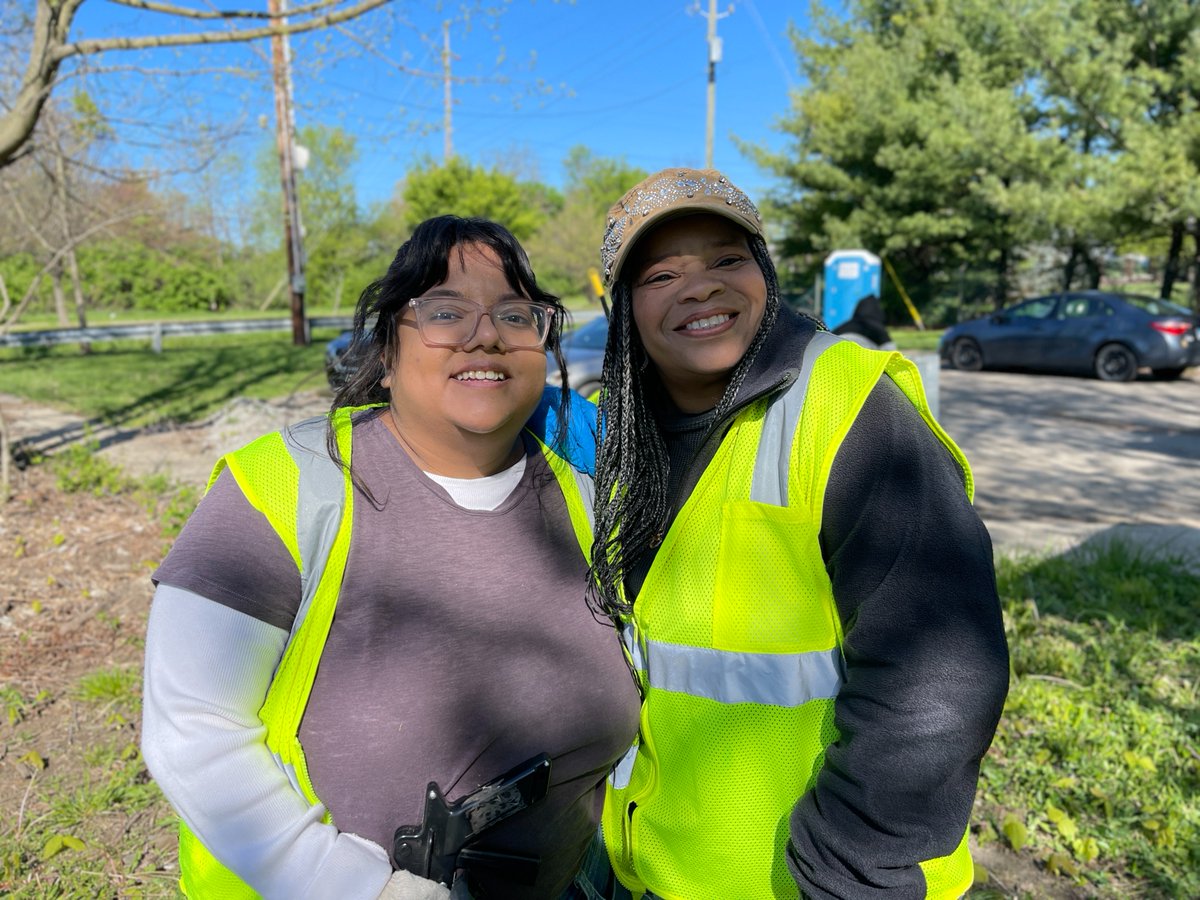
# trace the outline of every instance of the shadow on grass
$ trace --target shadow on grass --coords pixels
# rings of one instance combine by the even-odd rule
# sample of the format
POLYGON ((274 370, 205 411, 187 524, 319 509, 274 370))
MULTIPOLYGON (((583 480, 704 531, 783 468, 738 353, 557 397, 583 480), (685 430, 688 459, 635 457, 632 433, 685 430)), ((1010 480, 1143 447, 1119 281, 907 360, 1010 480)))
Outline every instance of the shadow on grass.
POLYGON ((1001 564, 998 575, 1001 597, 1025 596, 1035 601, 1038 612, 1080 622, 1095 620, 1107 621, 1170 640, 1191 640, 1197 636, 1197 607, 1200 602, 1200 578, 1195 577, 1200 566, 1200 529, 1183 526, 1143 526, 1115 525, 1097 533, 1066 553, 1045 559, 1020 558, 1001 564))
POLYGON ((144 431, 195 427, 208 421, 215 412, 237 397, 279 395, 324 385, 323 370, 313 362, 321 346, 297 347, 289 344, 242 341, 176 348, 150 358, 144 348, 108 348, 82 358, 30 353, 15 362, 36 364, 47 380, 54 379, 59 398, 87 397, 78 404, 94 411, 90 417, 64 416, 65 421, 38 433, 24 436, 11 450, 18 466, 86 439, 103 448, 128 441, 144 431))

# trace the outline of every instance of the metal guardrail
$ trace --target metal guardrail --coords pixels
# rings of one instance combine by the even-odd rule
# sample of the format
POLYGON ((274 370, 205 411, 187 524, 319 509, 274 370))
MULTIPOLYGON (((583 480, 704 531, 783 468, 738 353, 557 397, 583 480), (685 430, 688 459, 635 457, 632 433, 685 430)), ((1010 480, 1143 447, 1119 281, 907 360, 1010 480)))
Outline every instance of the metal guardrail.
MULTIPOLYGON (((0 335, 0 347, 25 347, 48 346, 67 343, 95 342, 128 339, 145 339, 151 341, 151 349, 158 354, 162 351, 162 339, 166 336, 193 336, 271 331, 291 331, 292 323, 290 318, 277 318, 181 322, 160 322, 124 325, 30 331, 0 335)), ((313 328, 336 328, 347 329, 353 326, 352 316, 319 316, 307 318, 306 323, 310 333, 313 328)))

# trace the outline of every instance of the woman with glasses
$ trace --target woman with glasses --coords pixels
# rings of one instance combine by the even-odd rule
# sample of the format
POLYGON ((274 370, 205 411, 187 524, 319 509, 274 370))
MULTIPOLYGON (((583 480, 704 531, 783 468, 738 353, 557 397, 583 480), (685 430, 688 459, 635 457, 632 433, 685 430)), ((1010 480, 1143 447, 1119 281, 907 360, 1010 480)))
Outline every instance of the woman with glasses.
MULTIPOLYGON (((453 896, 551 898, 584 896, 575 882, 597 826, 605 776, 635 733, 639 698, 613 631, 592 618, 584 597, 592 481, 526 427, 543 397, 547 350, 557 355, 562 305, 538 286, 522 248, 507 230, 490 221, 446 216, 425 221, 399 250, 387 273, 363 292, 354 317, 355 374, 337 393, 330 414, 266 436, 218 461, 207 493, 157 572, 146 650, 143 752, 152 774, 181 816, 181 883, 188 896, 414 900, 453 896), (513 789, 484 788, 504 773, 526 772, 513 789), (472 836, 456 879, 452 853, 465 836, 472 836)), ((548 444, 562 447, 567 409, 562 407, 548 444)))

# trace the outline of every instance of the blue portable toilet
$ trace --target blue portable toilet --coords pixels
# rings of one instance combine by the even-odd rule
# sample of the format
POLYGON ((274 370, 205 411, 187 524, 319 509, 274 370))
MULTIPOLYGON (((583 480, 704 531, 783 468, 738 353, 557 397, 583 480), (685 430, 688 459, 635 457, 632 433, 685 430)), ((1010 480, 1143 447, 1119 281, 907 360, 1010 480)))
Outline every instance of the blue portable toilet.
POLYGON ((844 250, 834 252, 827 257, 824 264, 824 284, 821 315, 828 328, 833 329, 850 319, 858 302, 870 294, 881 295, 881 259, 867 250, 844 250))

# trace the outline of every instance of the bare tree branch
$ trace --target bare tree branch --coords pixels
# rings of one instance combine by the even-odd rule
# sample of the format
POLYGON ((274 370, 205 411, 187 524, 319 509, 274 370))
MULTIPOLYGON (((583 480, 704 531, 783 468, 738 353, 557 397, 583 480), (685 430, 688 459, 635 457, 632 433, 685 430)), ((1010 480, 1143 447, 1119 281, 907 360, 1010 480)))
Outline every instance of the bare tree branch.
MULTIPOLYGON (((269 26, 124 38, 103 38, 71 41, 70 33, 74 18, 85 0, 37 0, 29 41, 29 58, 14 97, 0 116, 0 168, 4 168, 20 156, 56 83, 61 64, 69 58, 113 51, 245 42, 278 35, 298 34, 329 27, 358 17, 391 1, 389 0, 362 0, 354 5, 300 21, 274 21, 269 26)), ((340 4, 344 0, 318 0, 297 9, 313 12, 340 4)), ((304 15, 293 10, 289 16, 304 15)), ((189 18, 204 17, 193 12, 189 18)))
POLYGON ((4 320, 12 306, 10 297, 8 293, 6 284, 2 274, 0 274, 0 302, 0 321, 4 320))
POLYGON ((134 218, 152 211, 148 208, 131 208, 123 211, 78 233, 56 251, 34 277, 21 300, 8 318, 0 323, 0 334, 5 334, 18 320, 35 295, 42 279, 54 269, 66 255, 94 234, 109 228, 118 222, 134 218))
MULTIPOLYGON (((145 0, 109 0, 113 3, 139 9, 167 14, 184 18, 212 20, 268 19, 272 18, 271 12, 252 10, 226 10, 212 9, 206 11, 145 0)), ((287 16, 304 16, 317 10, 338 4, 342 0, 317 0, 317 2, 291 8, 286 11, 287 16)))
POLYGON ((363 0, 355 6, 301 22, 231 30, 144 36, 135 38, 101 38, 61 44, 55 51, 59 61, 77 55, 87 55, 118 50, 131 50, 251 41, 279 35, 292 35, 328 27, 352 19, 391 1, 389 0, 363 0))

